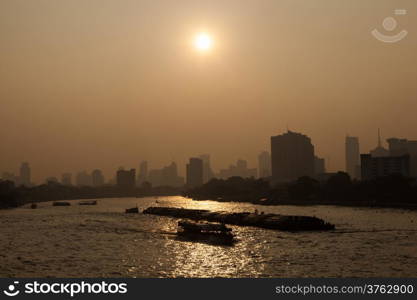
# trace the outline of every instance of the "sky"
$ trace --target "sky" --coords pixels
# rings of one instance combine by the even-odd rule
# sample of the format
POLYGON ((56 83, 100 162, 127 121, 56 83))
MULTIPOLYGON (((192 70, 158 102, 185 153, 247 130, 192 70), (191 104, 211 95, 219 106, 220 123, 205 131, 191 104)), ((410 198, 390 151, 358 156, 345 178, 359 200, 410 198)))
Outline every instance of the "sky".
POLYGON ((214 170, 225 167, 240 158, 247 159, 250 167, 256 167, 258 153, 269 149, 270 136, 281 134, 288 129, 311 136, 317 155, 326 158, 329 171, 344 169, 344 139, 347 134, 359 137, 361 152, 367 152, 376 146, 379 127, 383 138, 398 137, 417 139, 417 17, 417 2, 413 0, 177 0, 78 0, 66 1, 44 0, 0 0, 0 173, 6 171, 17 173, 21 162, 26 160, 31 164, 34 182, 40 182, 49 176, 60 177, 62 173, 100 168, 108 178, 121 166, 137 169, 141 160, 148 160, 151 168, 160 168, 175 159, 183 175, 188 157, 210 153, 214 170), (207 54, 198 53, 192 44, 195 34, 205 31, 213 38, 214 46, 207 54), (371 34, 373 29, 392 35, 408 29, 408 36, 398 43, 390 44, 376 40, 371 34), (384 18, 394 16, 399 26, 392 32, 386 32, 382 26, 384 18), (394 9, 407 9, 407 15, 395 16, 394 9))

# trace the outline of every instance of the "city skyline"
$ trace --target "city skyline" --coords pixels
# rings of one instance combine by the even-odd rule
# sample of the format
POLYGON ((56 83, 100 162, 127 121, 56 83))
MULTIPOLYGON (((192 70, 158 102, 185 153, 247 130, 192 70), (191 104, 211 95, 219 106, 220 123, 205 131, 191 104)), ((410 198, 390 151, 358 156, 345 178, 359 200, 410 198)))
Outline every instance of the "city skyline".
MULTIPOLYGON (((190 156, 183 166, 176 161, 165 164, 160 168, 150 165, 148 170, 149 161, 143 160, 138 164, 129 165, 135 172, 136 186, 140 186, 144 181, 165 182, 161 177, 171 176, 166 182, 175 182, 172 186, 179 186, 187 182, 187 166, 190 159, 203 161, 203 174, 202 182, 205 183, 212 178, 226 179, 233 176, 261 178, 265 178, 265 171, 272 175, 271 151, 259 151, 254 164, 255 168, 248 168, 248 161, 238 158, 236 164, 227 164, 216 169, 212 166, 211 154, 202 154, 197 157, 190 156), (268 169, 268 165, 265 165, 265 159, 270 164, 268 169), (164 171, 167 175, 162 175, 164 171)), ((348 173, 352 179, 360 179, 361 171, 360 156, 369 154, 375 157, 401 156, 410 153, 410 175, 415 176, 417 172, 417 141, 404 138, 390 137, 385 140, 388 148, 383 147, 384 143, 379 128, 376 147, 371 147, 368 152, 361 149, 358 137, 345 136, 344 150, 345 166, 340 169, 329 169, 327 159, 316 156, 314 140, 302 133, 294 132, 288 130, 281 135, 306 136, 312 143, 313 149, 311 161, 313 168, 310 172, 299 173, 300 176, 309 176, 315 179, 318 175, 333 174, 340 171, 348 173)), ((39 181, 33 180, 31 164, 27 162, 22 162, 17 176, 13 171, 0 171, 0 179, 13 181, 19 185, 40 184, 50 181, 60 182, 66 185, 74 184, 78 186, 99 186, 105 184, 117 184, 117 171, 124 170, 124 166, 120 166, 106 173, 102 168, 93 167, 89 172, 84 168, 73 172, 65 171, 55 175, 47 175, 39 181)), ((294 180, 298 176, 294 176, 287 180, 294 180)))

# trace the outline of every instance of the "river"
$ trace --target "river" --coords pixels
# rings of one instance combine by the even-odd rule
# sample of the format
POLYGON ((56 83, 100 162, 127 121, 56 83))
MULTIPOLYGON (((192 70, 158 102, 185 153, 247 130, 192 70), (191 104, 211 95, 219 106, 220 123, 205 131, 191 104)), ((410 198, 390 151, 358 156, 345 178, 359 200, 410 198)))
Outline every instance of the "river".
POLYGON ((415 277, 417 273, 417 211, 394 209, 357 208, 332 206, 258 206, 250 204, 222 203, 211 201, 194 201, 181 197, 161 197, 157 198, 140 198, 98 199, 98 206, 80 206, 77 201, 71 201, 72 205, 68 207, 54 207, 51 202, 40 203, 34 211, 27 206, 0 212, 0 277, 415 277), (267 213, 309 215, 319 217, 336 225, 337 230, 329 232, 314 232, 292 233, 248 227, 231 226, 239 241, 232 247, 218 246, 201 243, 178 241, 175 236, 178 220, 166 217, 138 214, 125 214, 124 209, 137 206, 141 209, 151 206, 166 206, 231 211, 263 211, 267 213))

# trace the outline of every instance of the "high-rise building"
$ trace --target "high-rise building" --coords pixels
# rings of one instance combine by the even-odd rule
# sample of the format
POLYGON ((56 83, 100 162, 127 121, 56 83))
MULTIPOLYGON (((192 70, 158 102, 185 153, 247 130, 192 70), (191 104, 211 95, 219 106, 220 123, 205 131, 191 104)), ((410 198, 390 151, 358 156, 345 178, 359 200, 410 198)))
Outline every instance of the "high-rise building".
POLYGON ((92 172, 92 185, 96 187, 103 186, 105 182, 105 180, 102 171, 98 169, 97 169, 92 172))
POLYGON ((289 131, 281 135, 271 137, 271 154, 272 176, 272 183, 275 184, 281 182, 287 182, 297 180, 299 177, 306 176, 314 177, 314 147, 311 142, 311 140, 308 136, 298 133, 289 131))
POLYGON ((264 151, 258 155, 258 172, 259 178, 267 178, 271 176, 271 157, 269 153, 270 152, 264 151))
POLYGON ((417 177, 417 141, 408 140, 406 139, 391 138, 387 140, 387 141, 389 145, 389 152, 391 156, 398 156, 407 155, 407 153, 410 157, 410 176, 415 177, 417 177))
POLYGON ((184 185, 184 178, 179 176, 178 175, 177 166, 175 162, 173 162, 168 166, 162 168, 162 169, 149 170, 148 180, 152 185, 153 187, 164 186, 179 187, 184 185))
POLYGON ((190 158, 189 162, 186 166, 186 183, 187 187, 191 187, 192 188, 200 186, 203 184, 203 175, 204 173, 203 160, 199 158, 190 158))
POLYGON ((133 189, 135 188, 136 180, 136 171, 135 169, 131 169, 127 171, 122 168, 117 171, 116 178, 117 185, 119 188, 128 189, 133 189))
POLYGON ((316 156, 315 155, 314 162, 314 168, 315 176, 317 177, 319 175, 326 173, 325 164, 325 160, 324 158, 320 158, 316 156))
POLYGON ((380 133, 380 129, 378 129, 378 144, 376 148, 370 151, 371 156, 374 157, 385 157, 390 155, 389 151, 385 148, 382 145, 381 137, 380 133))
POLYGON ((147 181, 148 173, 148 162, 146 161, 142 161, 140 164, 138 176, 138 186, 139 186, 146 181, 147 181))
POLYGON ((63 175, 62 173, 61 180, 61 184, 67 186, 71 186, 72 184, 72 174, 70 173, 64 173, 63 175))
POLYGON ((30 186, 31 184, 31 170, 28 163, 26 162, 25 162, 21 164, 20 170, 20 174, 19 178, 20 184, 26 186, 30 186))
POLYGON ((400 156, 373 157, 371 154, 361 154, 361 176, 362 180, 369 180, 374 179, 380 177, 392 175, 402 175, 406 177, 410 177, 410 158, 408 154, 400 156))
POLYGON ((213 172, 211 168, 210 157, 211 156, 207 154, 204 154, 199 156, 199 157, 203 162, 203 183, 206 183, 211 180, 214 176, 213 172))
POLYGON ((345 155, 346 171, 350 176, 353 179, 358 179, 360 176, 359 172, 360 168, 360 158, 359 141, 358 137, 354 137, 346 136, 345 143, 345 155))
POLYGON ((237 165, 231 164, 228 169, 221 169, 217 175, 215 176, 221 179, 227 179, 231 177, 236 177, 249 178, 253 177, 256 178, 257 176, 257 170, 256 168, 250 169, 247 167, 247 161, 240 159, 239 159, 236 164, 237 165))

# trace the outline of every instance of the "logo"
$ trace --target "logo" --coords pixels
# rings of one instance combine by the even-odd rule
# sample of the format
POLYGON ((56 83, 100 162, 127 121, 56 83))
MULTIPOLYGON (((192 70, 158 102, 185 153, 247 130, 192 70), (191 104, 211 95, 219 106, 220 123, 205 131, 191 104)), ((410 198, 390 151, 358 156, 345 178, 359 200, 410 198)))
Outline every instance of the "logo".
MULTIPOLYGON (((396 34, 392 35, 383 34, 376 29, 375 29, 370 33, 378 40, 385 43, 396 43, 402 40, 408 35, 408 31, 404 30, 403 30, 396 34)), ((392 32, 397 28, 398 24, 396 20, 392 17, 388 17, 384 19, 382 24, 384 29, 388 32, 392 32)), ((403 9, 395 9, 394 14, 398 16, 403 16, 407 14, 407 10, 403 9)))
POLYGON ((14 283, 9 285, 7 289, 3 291, 5 295, 12 297, 17 296, 20 292, 20 291, 16 289, 16 287, 19 283, 18 281, 14 281, 14 283))

